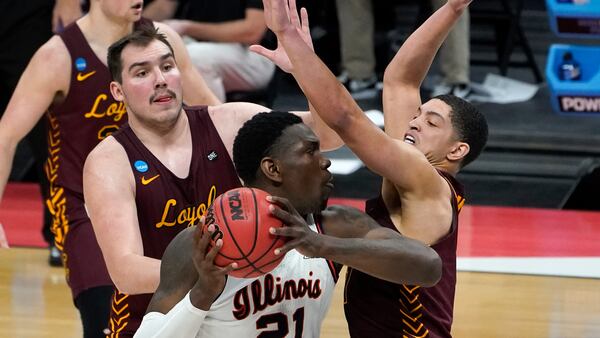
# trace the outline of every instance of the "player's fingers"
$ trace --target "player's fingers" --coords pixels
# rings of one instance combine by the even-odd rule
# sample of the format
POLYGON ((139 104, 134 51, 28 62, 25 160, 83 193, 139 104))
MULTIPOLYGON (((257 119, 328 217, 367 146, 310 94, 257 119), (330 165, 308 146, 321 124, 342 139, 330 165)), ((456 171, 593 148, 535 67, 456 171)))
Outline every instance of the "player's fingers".
POLYGON ((228 274, 232 271, 238 268, 238 264, 235 262, 230 264, 225 267, 221 268, 220 271, 223 275, 227 275, 228 274))
POLYGON ((267 196, 267 200, 272 203, 293 214, 297 211, 295 209, 292 205, 290 201, 286 198, 281 197, 277 196, 267 196))
POLYGON ((295 27, 301 27, 301 24, 297 9, 296 2, 295 0, 289 0, 289 9, 290 19, 292 23, 295 27))
POLYGON ((280 227, 278 228, 272 227, 268 231, 273 235, 277 236, 290 237, 297 237, 301 236, 303 232, 297 227, 293 227, 288 226, 284 227, 280 227))
POLYGON ((0 222, 0 248, 9 248, 9 245, 2 225, 0 222))
POLYGON ((302 243, 301 240, 294 240, 286 243, 286 244, 279 248, 276 248, 274 251, 275 255, 279 255, 278 256, 286 254, 286 253, 300 245, 302 243))
POLYGON ((289 226, 298 226, 300 225, 297 218, 293 215, 287 211, 277 206, 273 205, 269 205, 268 209, 271 214, 280 220, 285 224, 289 226))
POLYGON ((218 239, 212 247, 208 252, 205 257, 205 261, 206 261, 212 264, 217 254, 221 248, 223 244, 223 243, 222 239, 218 239))
POLYGON ((275 52, 262 46, 258 45, 250 45, 249 50, 268 59, 272 61, 274 60, 275 52))

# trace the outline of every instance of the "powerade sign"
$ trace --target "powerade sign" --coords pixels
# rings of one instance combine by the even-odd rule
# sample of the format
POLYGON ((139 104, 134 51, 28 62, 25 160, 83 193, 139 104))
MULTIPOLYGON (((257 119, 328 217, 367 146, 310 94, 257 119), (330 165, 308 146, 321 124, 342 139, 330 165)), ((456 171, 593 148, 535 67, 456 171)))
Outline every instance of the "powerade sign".
POLYGON ((600 34, 600 19, 595 17, 593 18, 581 18, 561 17, 557 17, 557 28, 559 33, 587 34, 592 35, 596 35, 600 34))
POLYGON ((600 96, 558 96, 560 110, 564 112, 583 113, 600 113, 600 96))

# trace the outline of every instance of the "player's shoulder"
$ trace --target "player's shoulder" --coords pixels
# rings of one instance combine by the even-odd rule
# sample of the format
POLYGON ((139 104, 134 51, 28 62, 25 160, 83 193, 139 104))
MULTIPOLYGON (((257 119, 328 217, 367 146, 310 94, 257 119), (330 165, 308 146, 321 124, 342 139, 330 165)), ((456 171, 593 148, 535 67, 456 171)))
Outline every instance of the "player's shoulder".
POLYGON ((110 136, 100 142, 88 155, 86 161, 86 168, 91 169, 108 167, 112 168, 128 161, 128 158, 124 148, 114 137, 110 136))
POLYGON ((58 35, 54 35, 36 51, 32 59, 32 62, 38 62, 49 66, 45 69, 50 72, 65 72, 65 67, 70 67, 71 59, 69 52, 63 40, 58 35))

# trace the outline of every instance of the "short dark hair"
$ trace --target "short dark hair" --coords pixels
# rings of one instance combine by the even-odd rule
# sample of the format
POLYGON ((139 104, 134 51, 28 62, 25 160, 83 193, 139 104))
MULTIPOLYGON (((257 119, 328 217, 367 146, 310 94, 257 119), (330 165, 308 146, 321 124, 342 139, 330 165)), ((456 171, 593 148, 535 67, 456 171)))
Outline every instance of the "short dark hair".
POLYGON ((272 111, 268 113, 265 112, 256 114, 240 128, 234 141, 233 150, 233 159, 235 167, 239 177, 243 180, 245 184, 251 184, 255 182, 260 164, 261 160, 266 156, 271 156, 277 151, 276 146, 279 139, 285 129, 290 126, 304 122, 301 118, 289 112, 272 111))
POLYGON ((468 154, 462 159, 461 168, 467 165, 476 159, 480 154, 487 143, 488 135, 488 125, 485 117, 474 105, 463 99, 453 95, 440 95, 433 98, 441 100, 451 108, 450 117, 451 123, 457 134, 460 141, 469 144, 470 150, 468 154))
POLYGON ((139 24, 132 33, 122 38, 110 46, 108 50, 108 67, 113 79, 114 80, 120 83, 122 82, 122 59, 121 57, 123 49, 130 44, 135 46, 144 47, 148 46, 153 41, 157 40, 165 44, 170 50, 173 55, 175 54, 171 45, 164 34, 158 32, 158 28, 155 28, 152 23, 139 24))

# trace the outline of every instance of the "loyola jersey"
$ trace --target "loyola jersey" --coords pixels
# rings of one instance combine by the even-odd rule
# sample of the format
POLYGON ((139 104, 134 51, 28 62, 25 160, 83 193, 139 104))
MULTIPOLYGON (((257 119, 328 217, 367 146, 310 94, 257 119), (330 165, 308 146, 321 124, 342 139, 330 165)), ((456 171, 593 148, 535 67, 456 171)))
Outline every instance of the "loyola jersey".
MULTIPOLYGON (((46 111, 48 134, 48 159, 45 166, 46 174, 50 185, 47 203, 49 210, 53 216, 53 230, 57 247, 62 250, 65 237, 71 225, 78 224, 81 219, 88 219, 83 203, 82 173, 84 164, 88 154, 100 141, 115 131, 127 120, 126 109, 123 103, 115 101, 110 93, 109 87, 112 77, 106 65, 97 57, 77 24, 73 23, 59 34, 71 56, 71 77, 67 97, 61 102, 53 105, 46 111)), ((136 23, 136 27, 142 24, 151 24, 150 20, 141 20, 136 23)))
MULTIPOLYGON (((218 195, 241 185, 229 155, 208 113, 207 107, 186 107, 184 111, 187 116, 191 130, 192 144, 192 155, 189 174, 186 178, 178 178, 154 156, 143 144, 127 124, 112 136, 123 146, 129 159, 136 183, 136 199, 137 214, 144 251, 144 256, 161 259, 166 248, 173 238, 183 229, 197 224, 208 207, 218 195)), ((114 296, 110 323, 111 337, 132 336, 137 329, 144 315, 152 295, 126 295, 116 291, 114 296)))
MULTIPOLYGON (((288 252, 280 264, 269 273, 257 278, 242 278, 228 277, 224 290, 211 306, 196 337, 296 337, 319 337, 321 324, 327 312, 333 293, 337 276, 331 262, 321 258, 309 258, 293 250, 288 252)), ((310 227, 315 231, 315 225, 310 227)))
MULTIPOLYGON (((379 337, 450 337, 452 320, 456 279, 456 255, 458 228, 458 214, 464 203, 464 195, 462 185, 446 172, 438 171, 441 176, 446 179, 453 193, 451 203, 453 212, 451 228, 448 234, 438 242, 431 246, 441 257, 443 266, 441 280, 434 286, 429 288, 391 283, 349 268, 347 274, 345 289, 345 312, 351 337, 364 337, 368 338, 379 337)), ((391 219, 381 195, 366 202, 366 212, 382 226, 398 231, 391 219)))

